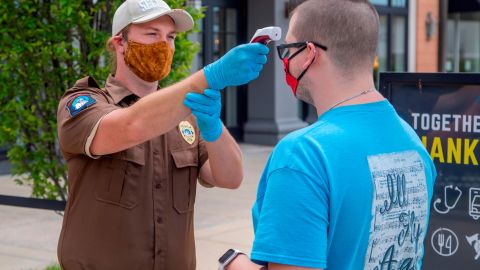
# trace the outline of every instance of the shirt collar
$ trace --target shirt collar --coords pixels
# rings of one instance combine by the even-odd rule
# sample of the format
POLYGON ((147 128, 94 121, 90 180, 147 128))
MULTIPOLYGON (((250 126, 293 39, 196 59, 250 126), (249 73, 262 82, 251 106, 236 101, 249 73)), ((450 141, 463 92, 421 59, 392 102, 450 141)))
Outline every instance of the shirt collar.
POLYGON ((118 80, 111 74, 110 74, 106 82, 105 87, 106 91, 108 92, 113 99, 115 103, 116 104, 120 103, 126 97, 131 95, 135 95, 129 90, 118 80))

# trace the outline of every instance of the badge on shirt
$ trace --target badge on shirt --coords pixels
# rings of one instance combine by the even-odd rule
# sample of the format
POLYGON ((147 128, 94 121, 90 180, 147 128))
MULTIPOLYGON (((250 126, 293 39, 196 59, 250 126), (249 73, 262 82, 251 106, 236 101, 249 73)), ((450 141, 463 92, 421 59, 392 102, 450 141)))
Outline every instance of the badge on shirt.
POLYGON ((183 138, 187 143, 192 144, 195 142, 196 137, 194 127, 187 121, 182 121, 181 123, 180 121, 179 128, 180 132, 183 138))
POLYGON ((66 107, 66 108, 69 113, 71 117, 75 117, 77 115, 82 111, 87 108, 96 103, 96 100, 89 95, 79 95, 72 98, 67 102, 66 107))

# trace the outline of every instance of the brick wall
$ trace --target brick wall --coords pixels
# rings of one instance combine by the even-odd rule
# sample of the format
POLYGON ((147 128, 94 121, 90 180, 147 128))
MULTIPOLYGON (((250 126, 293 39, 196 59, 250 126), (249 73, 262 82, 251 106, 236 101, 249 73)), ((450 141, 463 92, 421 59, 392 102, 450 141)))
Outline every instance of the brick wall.
POLYGON ((416 72, 438 72, 439 50, 439 12, 440 4, 439 0, 416 0, 417 5, 416 36, 416 72), (426 28, 427 14, 431 12, 435 24, 434 33, 430 40, 427 40, 427 26, 426 28))

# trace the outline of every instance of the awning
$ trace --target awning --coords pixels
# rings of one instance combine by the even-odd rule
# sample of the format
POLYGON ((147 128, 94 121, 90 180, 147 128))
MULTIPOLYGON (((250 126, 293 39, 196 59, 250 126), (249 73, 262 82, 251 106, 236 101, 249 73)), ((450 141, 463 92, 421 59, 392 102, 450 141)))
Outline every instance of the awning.
POLYGON ((480 0, 449 0, 448 5, 448 13, 465 12, 471 12, 480 11, 480 0))

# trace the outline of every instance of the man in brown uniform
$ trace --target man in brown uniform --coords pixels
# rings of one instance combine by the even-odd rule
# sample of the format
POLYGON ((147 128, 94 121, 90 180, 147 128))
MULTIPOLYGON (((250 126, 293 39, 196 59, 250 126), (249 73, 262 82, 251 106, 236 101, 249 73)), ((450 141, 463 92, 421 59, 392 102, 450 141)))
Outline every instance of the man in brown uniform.
MULTIPOLYGON (((127 0, 116 11, 113 22, 112 37, 109 42, 116 59, 116 69, 102 89, 91 76, 81 79, 67 91, 60 102, 57 115, 59 142, 68 166, 68 181, 69 195, 58 247, 58 258, 63 269, 170 269, 174 270, 195 269, 195 252, 193 222, 193 212, 197 177, 202 185, 237 189, 243 178, 242 156, 239 147, 223 125, 213 133, 206 122, 198 128, 195 117, 182 103, 188 92, 201 93, 208 87, 218 90, 227 86, 245 84, 259 76, 269 50, 261 44, 242 45, 233 49, 223 57, 179 83, 158 91, 158 81, 168 75, 173 55, 176 32, 189 30, 194 26, 191 16, 183 10, 171 10, 162 0, 127 0)), ((210 95, 214 110, 220 110, 220 95, 210 95)), ((207 116, 219 117, 219 112, 207 116)))

